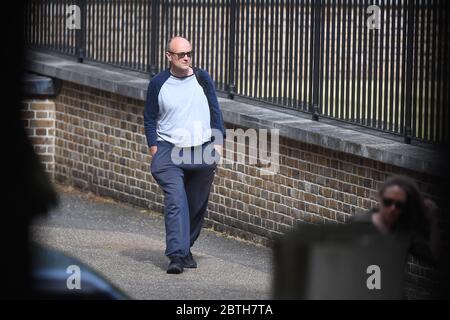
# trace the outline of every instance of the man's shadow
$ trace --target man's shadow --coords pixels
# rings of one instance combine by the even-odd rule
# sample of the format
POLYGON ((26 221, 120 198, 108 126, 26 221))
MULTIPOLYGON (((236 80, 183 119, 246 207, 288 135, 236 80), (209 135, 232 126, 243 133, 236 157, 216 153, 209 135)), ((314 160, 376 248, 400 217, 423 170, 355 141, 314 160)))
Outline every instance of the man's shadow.
MULTIPOLYGON (((168 266, 169 260, 164 254, 165 253, 160 250, 136 249, 131 249, 127 250, 124 250, 120 252, 121 255, 132 259, 138 262, 147 263, 151 264, 165 272, 168 266)), ((195 258, 197 262, 202 260, 202 257, 196 256, 195 258)))

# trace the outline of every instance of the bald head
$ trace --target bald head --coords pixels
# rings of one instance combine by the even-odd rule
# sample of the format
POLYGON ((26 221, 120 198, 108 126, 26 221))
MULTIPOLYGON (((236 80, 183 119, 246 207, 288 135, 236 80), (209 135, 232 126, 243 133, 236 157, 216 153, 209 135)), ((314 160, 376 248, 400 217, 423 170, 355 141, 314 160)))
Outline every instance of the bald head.
POLYGON ((192 46, 188 40, 180 36, 176 36, 172 38, 168 42, 167 46, 166 51, 171 52, 184 52, 191 51, 192 46))

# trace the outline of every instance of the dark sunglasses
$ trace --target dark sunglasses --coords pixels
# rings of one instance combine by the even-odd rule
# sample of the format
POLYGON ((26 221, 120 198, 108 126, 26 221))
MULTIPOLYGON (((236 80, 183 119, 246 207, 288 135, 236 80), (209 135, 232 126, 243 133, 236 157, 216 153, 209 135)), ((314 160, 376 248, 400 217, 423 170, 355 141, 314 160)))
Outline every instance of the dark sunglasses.
POLYGON ((177 55, 178 59, 180 59, 184 58, 185 55, 189 58, 193 57, 192 56, 192 51, 186 52, 181 52, 177 53, 169 51, 167 51, 171 54, 173 54, 177 55))
POLYGON ((398 201, 391 199, 387 198, 383 198, 382 200, 383 206, 388 207, 395 205, 396 208, 400 210, 404 209, 406 205, 404 202, 398 201))

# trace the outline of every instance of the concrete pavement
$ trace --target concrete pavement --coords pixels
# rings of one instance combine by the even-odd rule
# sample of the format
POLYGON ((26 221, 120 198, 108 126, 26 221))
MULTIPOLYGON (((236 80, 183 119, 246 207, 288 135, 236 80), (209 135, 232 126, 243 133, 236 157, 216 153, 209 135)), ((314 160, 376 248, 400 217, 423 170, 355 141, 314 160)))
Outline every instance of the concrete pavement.
POLYGON ((192 251, 199 265, 197 269, 186 269, 181 275, 170 275, 165 272, 169 260, 164 256, 165 240, 164 221, 162 215, 120 204, 110 200, 87 194, 68 188, 58 187, 61 204, 44 218, 34 221, 32 228, 34 241, 73 256, 100 273, 132 298, 137 299, 237 299, 271 299, 271 250, 267 248, 224 236, 204 228, 192 251))

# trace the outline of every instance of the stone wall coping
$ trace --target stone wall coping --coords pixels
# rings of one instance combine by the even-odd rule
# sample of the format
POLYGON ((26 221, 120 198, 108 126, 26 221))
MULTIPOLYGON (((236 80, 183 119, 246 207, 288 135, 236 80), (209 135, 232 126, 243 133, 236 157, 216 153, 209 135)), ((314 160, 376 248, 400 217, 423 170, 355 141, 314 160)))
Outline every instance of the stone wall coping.
MULTIPOLYGON (((409 145, 404 143, 402 138, 395 135, 323 118, 318 121, 312 121, 311 116, 303 113, 278 107, 266 106, 256 103, 250 104, 240 101, 219 97, 219 101, 225 122, 238 126, 257 129, 279 129, 280 136, 289 138, 294 140, 377 161, 403 168, 436 176, 440 176, 446 169, 446 161, 439 148, 434 146, 415 143, 409 145)), ((91 87, 135 99, 145 101, 149 79, 147 74, 129 70, 101 63, 91 62, 77 63, 76 58, 31 49, 26 52, 26 62, 25 67, 27 71, 91 87)))

